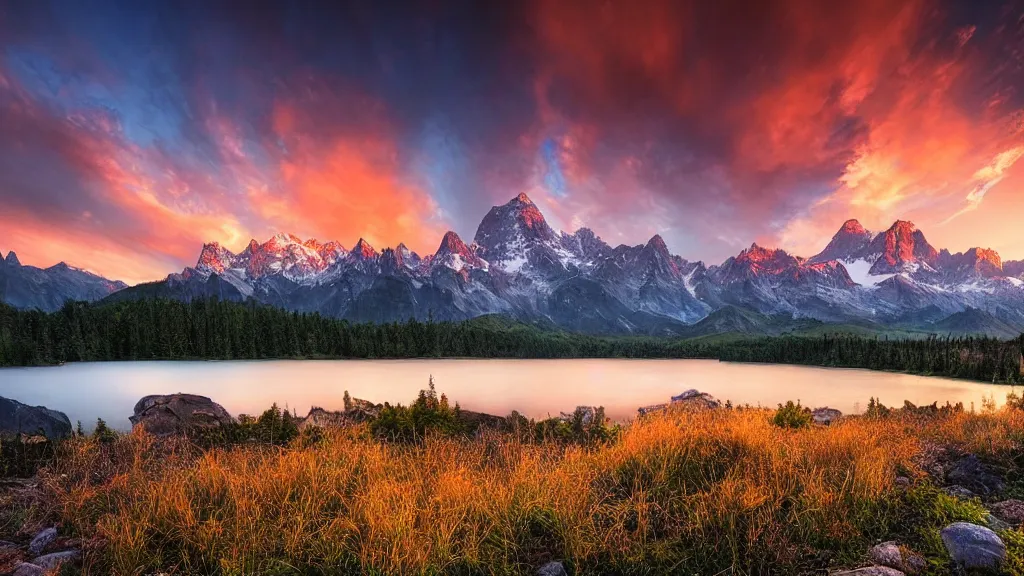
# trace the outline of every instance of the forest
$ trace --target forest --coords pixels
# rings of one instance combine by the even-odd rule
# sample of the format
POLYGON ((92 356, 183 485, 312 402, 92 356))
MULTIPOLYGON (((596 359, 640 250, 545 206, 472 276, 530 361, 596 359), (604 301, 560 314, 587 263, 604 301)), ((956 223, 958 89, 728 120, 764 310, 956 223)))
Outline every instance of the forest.
POLYGON ((907 339, 847 335, 708 338, 611 337, 581 334, 533 326, 496 315, 460 322, 409 321, 389 324, 360 324, 313 314, 290 312, 259 304, 209 300, 180 301, 149 299, 92 305, 73 301, 54 313, 19 310, 0 304, 0 366, 35 366, 87 361, 317 358, 601 358, 701 358, 728 361, 794 364, 884 370, 1013 384, 1024 382, 1024 335, 1011 341, 984 337, 938 337, 907 339))

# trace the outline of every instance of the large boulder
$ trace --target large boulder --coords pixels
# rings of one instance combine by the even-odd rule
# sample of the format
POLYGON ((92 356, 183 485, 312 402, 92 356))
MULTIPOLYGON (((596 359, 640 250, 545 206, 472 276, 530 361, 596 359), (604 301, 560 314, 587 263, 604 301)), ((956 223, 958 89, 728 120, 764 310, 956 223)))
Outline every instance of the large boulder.
POLYGON ((0 397, 0 436, 33 435, 42 434, 48 438, 54 439, 70 436, 73 430, 71 423, 66 414, 40 406, 30 406, 11 399, 0 397))
POLYGON ((206 397, 192 394, 177 393, 168 395, 151 395, 140 399, 134 408, 134 414, 129 418, 134 427, 143 427, 148 433, 158 436, 164 436, 183 433, 212 430, 234 422, 232 416, 220 405, 206 397))
POLYGON ((989 528, 965 522, 958 522, 948 526, 941 531, 941 538, 954 563, 966 569, 976 569, 995 570, 1006 558, 1006 549, 1005 545, 998 535, 989 528))

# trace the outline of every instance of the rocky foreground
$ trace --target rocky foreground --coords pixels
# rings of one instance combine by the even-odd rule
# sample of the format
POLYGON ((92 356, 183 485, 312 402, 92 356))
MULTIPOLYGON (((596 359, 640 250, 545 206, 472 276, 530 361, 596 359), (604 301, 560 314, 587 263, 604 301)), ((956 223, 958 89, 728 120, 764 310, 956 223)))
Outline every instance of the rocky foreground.
MULTIPOLYGON (((880 489, 894 491, 896 500, 939 488, 931 505, 947 508, 938 517, 948 519, 932 537, 941 544, 942 555, 937 557, 935 549, 914 549, 929 541, 910 531, 907 540, 888 539, 867 547, 857 557, 812 562, 806 573, 889 576, 950 573, 964 570, 1017 575, 1024 564, 1024 549, 1008 547, 1006 537, 1015 546, 1023 545, 1024 501, 1011 497, 1022 493, 1019 463, 965 451, 965 444, 952 437, 946 444, 935 433, 914 439, 916 451, 909 460, 888 469, 891 477, 879 483, 880 489)), ((686 426, 732 427, 750 416, 728 416, 732 413, 753 415, 768 412, 774 427, 793 430, 784 434, 818 434, 822 443, 837 442, 844 430, 858 431, 864 424, 895 430, 894 420, 920 427, 950 428, 950 421, 973 418, 969 426, 992 426, 993 419, 1008 417, 1009 430, 1024 424, 1019 408, 1009 407, 999 414, 966 415, 961 407, 915 406, 908 404, 898 411, 872 403, 867 416, 846 417, 830 407, 811 410, 791 405, 776 412, 728 406, 707 394, 691 389, 661 404, 639 408, 637 422, 601 440, 612 449, 626 437, 647 427, 657 430, 663 421, 685 422, 686 426)), ((159 453, 161 442, 179 442, 183 439, 228 438, 227 431, 258 420, 242 414, 237 419, 210 398, 187 393, 142 397, 130 418, 135 436, 146 437, 144 453, 159 453)), ((50 573, 62 567, 89 566, 88 555, 103 555, 104 544, 96 544, 97 535, 84 532, 56 514, 45 518, 54 523, 33 529, 31 522, 8 534, 0 533, 0 566, 0 574, 28 576, 50 573)), ((74 436, 69 419, 60 412, 0 398, 0 436, 7 442, 39 443, 74 436)), ((280 416, 298 430, 298 439, 319 438, 327 431, 362 430, 394 415, 393 407, 346 396, 344 410, 334 411, 313 407, 305 417, 280 416)), ((462 430, 486 444, 509 431, 516 415, 504 418, 454 408, 462 430)), ((1 487, 8 502, 48 498, 42 485, 55 483, 45 468, 37 478, 5 480, 1 487)), ((548 550, 530 570, 540 575, 605 573, 599 567, 569 558, 561 559, 548 550)), ((583 407, 552 420, 565 429, 591 430, 606 426, 601 408, 583 407)), ((447 399, 434 397, 433 389, 416 404, 447 410, 447 399)), ((252 427, 248 437, 229 436, 245 445, 262 441, 252 427)), ((1019 454, 1021 437, 1016 436, 1010 452, 1019 454)), ((70 474, 57 462, 55 468, 63 471, 55 485, 70 474)), ((565 543, 552 547, 569 556, 565 543)), ((649 535, 657 540, 661 527, 649 535)), ((865 440, 882 442, 869 434, 865 440)), ((837 446, 831 450, 856 450, 837 446)), ((651 489, 667 489, 656 483, 651 489)))

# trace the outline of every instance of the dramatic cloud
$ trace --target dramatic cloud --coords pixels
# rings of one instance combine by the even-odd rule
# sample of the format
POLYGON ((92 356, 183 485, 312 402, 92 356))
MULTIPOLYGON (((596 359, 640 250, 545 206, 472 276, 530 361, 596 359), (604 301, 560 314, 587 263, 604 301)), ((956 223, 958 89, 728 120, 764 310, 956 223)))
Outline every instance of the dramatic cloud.
POLYGON ((934 244, 960 251, 976 244, 998 249, 1005 258, 1024 258, 1024 231, 1015 217, 1023 208, 1022 7, 1015 4, 871 0, 856 3, 627 0, 491 3, 457 1, 355 2, 332 8, 266 3, 242 9, 235 3, 85 3, 55 0, 0 5, 0 246, 29 263, 46 266, 60 260, 128 281, 153 280, 193 262, 202 242, 215 240, 235 249, 280 231, 354 244, 361 236, 379 248, 400 243, 429 253, 449 227, 469 239, 487 208, 525 190, 561 229, 589 226, 609 242, 637 244, 659 232, 684 257, 716 263, 755 240, 809 255, 819 250, 843 220, 853 217, 878 230, 898 218, 914 220, 934 244))

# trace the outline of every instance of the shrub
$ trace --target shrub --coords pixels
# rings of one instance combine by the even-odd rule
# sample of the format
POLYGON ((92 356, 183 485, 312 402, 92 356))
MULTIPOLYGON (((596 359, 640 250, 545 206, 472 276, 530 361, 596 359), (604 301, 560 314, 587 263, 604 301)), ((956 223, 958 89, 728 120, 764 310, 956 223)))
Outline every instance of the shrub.
POLYGON ((811 410, 801 406, 799 400, 794 405, 794 401, 788 401, 785 405, 779 404, 779 407, 772 419, 772 423, 777 426, 784 428, 801 428, 809 426, 813 420, 811 410))
POLYGON ((428 389, 421 391, 412 405, 408 406, 385 404, 379 415, 370 424, 371 433, 379 438, 405 442, 421 440, 429 434, 439 434, 443 436, 451 436, 462 435, 468 432, 468 428, 461 418, 461 410, 457 404, 452 409, 443 393, 439 399, 432 378, 428 389))
POLYGON ((102 442, 112 442, 117 439, 118 435, 116 431, 110 428, 102 418, 98 418, 92 435, 92 437, 102 442))

